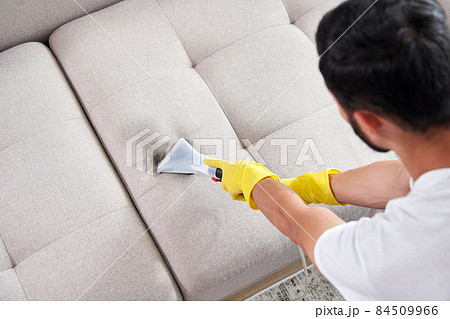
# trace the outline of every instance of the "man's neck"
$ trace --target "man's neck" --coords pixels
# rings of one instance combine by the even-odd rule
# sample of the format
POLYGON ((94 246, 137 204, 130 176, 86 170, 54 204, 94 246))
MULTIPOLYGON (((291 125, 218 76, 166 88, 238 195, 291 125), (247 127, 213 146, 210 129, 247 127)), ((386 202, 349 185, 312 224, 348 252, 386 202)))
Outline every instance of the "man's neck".
POLYGON ((432 137, 428 138, 411 134, 404 135, 398 145, 394 150, 401 159, 414 180, 416 180, 423 174, 429 171, 441 168, 450 168, 450 129, 437 131, 432 137))

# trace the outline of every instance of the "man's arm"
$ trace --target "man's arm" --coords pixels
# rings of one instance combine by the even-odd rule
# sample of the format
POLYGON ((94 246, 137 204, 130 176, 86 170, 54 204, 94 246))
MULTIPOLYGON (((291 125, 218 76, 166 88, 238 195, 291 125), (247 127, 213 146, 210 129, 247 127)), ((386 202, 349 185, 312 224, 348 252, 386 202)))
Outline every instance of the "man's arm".
POLYGON ((411 177, 409 173, 401 161, 382 161, 366 166, 329 176, 331 188, 336 199, 340 202, 360 206, 373 208, 384 209, 388 201, 392 199, 405 196, 410 190, 409 181, 411 177))
MULTIPOLYGON (((307 206, 295 192, 272 178, 265 178, 257 183, 252 192, 252 197, 257 206, 271 223, 305 251, 311 261, 315 264, 314 253, 315 245, 320 236, 327 230, 341 224, 345 223, 341 218, 327 208, 315 206, 307 206)), ((367 207, 384 208, 389 200, 406 195, 410 191, 409 182, 410 176, 401 161, 384 161, 341 173, 330 175, 330 184, 336 199, 341 202, 367 207)))
POLYGON ((306 253, 314 264, 314 247, 319 237, 327 230, 338 225, 346 223, 329 209, 322 207, 314 207, 306 206, 302 200, 291 190, 273 178, 265 178, 257 183, 252 192, 252 198, 258 207, 270 222, 292 241, 300 246, 306 253))
MULTIPOLYGON (((280 231, 302 247, 314 263, 314 249, 316 242, 325 231, 345 222, 329 210, 323 207, 310 207, 304 204, 303 200, 293 190, 279 182, 279 178, 264 166, 254 162, 243 161, 230 163, 231 162, 215 159, 205 159, 205 164, 222 169, 223 174, 221 185, 230 195, 235 200, 246 200, 251 208, 255 209, 259 208, 264 214, 280 231)), ((379 207, 384 206, 386 202, 392 198, 405 195, 409 190, 407 174, 403 170, 400 161, 376 163, 363 168, 343 173, 339 173, 332 177, 332 186, 339 202, 353 203, 366 206, 379 207), (395 186, 397 182, 400 186, 395 186)), ((332 196, 328 175, 324 178, 320 176, 319 186, 328 188, 328 195, 332 196)), ((308 187, 304 190, 300 186, 300 194, 315 188, 308 187)), ((315 177, 306 180, 317 184, 315 177)), ((298 179, 297 182, 303 185, 303 179, 298 179)))

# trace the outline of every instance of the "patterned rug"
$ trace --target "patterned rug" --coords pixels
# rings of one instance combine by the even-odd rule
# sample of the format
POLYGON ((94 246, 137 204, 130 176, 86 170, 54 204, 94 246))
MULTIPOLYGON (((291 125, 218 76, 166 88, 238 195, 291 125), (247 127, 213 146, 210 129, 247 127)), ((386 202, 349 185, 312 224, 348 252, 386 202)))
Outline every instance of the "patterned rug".
MULTIPOLYGON (((248 299, 250 301, 287 301, 294 300, 302 295, 304 291, 304 276, 303 271, 286 279, 262 291, 248 299)), ((336 288, 311 265, 308 269, 309 288, 307 296, 302 300, 307 301, 340 301, 345 300, 336 288)))

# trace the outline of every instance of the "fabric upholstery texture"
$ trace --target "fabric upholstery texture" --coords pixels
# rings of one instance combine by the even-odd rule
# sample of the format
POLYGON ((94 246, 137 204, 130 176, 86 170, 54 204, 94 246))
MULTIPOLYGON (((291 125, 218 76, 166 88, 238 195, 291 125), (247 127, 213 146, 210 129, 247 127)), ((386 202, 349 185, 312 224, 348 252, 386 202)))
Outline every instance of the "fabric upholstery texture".
POLYGON ((248 139, 253 143, 275 131, 307 115, 333 103, 331 96, 327 94, 320 73, 316 71, 317 58, 314 46, 301 30, 290 24, 270 28, 248 37, 229 46, 197 65, 196 69, 208 85, 221 106, 239 137, 248 139), (278 99, 287 88, 298 80, 288 92, 278 99))
POLYGON ((311 10, 330 0, 304 0, 300 1, 296 0, 283 0, 283 3, 289 16, 290 22, 293 23, 299 19, 300 17, 304 15, 311 10))
POLYGON ((450 17, 450 1, 448 0, 442 0, 438 1, 440 2, 446 12, 447 19, 449 19, 450 17))
POLYGON ((281 1, 267 0, 255 0, 243 1, 237 0, 225 1, 181 0, 159 0, 161 7, 178 35, 194 65, 196 65, 216 52, 233 43, 250 35, 271 27, 289 23, 289 19, 286 11, 281 1))
POLYGON ((327 12, 338 6, 341 3, 345 0, 330 0, 328 1, 318 1, 315 6, 310 9, 300 16, 294 21, 294 25, 301 29, 309 38, 309 39, 315 43, 315 37, 318 25, 325 12, 327 12))
POLYGON ((0 232, 2 240, 0 244, 0 265, 1 269, 0 299, 22 299, 22 292, 29 300, 75 300, 92 285, 82 299, 180 299, 178 289, 156 246, 148 233, 144 233, 145 227, 121 181, 89 124, 76 98, 49 49, 40 43, 27 43, 0 53, 0 110, 2 114, 0 118, 1 133, 0 138, 0 232), (96 280, 142 233, 140 238, 104 276, 96 280))
MULTIPOLYGON (((253 144, 264 138, 286 138, 298 140, 297 156, 305 139, 313 138, 324 162, 306 159, 300 167, 291 153, 288 164, 282 164, 278 150, 268 139, 261 149, 269 167, 283 177, 299 175, 307 170, 317 170, 332 166, 343 169, 355 167, 381 159, 395 158, 394 154, 382 155, 370 151, 339 118, 334 102, 328 93, 317 68, 317 55, 311 33, 319 21, 318 16, 328 10, 327 2, 303 1, 280 0, 223 2, 219 1, 127 0, 65 25, 53 33, 50 39, 50 46, 63 67, 95 129, 119 172, 140 213, 165 257, 185 299, 192 300, 221 299, 234 293, 299 259, 297 248, 259 213, 250 211, 245 203, 230 201, 228 194, 206 177, 198 176, 155 175, 157 164, 181 136, 191 142, 199 138, 221 138, 224 144, 223 157, 228 159, 227 142, 238 139, 239 158, 248 155, 251 148, 245 140, 253 144), (134 143, 145 143, 150 151, 149 175, 127 164, 126 142, 146 129, 159 136, 153 141, 145 134, 134 143), (172 138, 164 143, 163 137, 172 138)), ((374 212, 352 206, 335 209, 344 219, 355 219, 374 212)), ((137 166, 143 159, 133 158, 137 166)))
POLYGON ((30 1, 2 0, 0 3, 0 51, 22 43, 32 41, 47 42, 50 34, 60 26, 74 19, 86 14, 84 10, 88 12, 93 12, 118 2, 119 0, 50 0, 30 1))
POLYGON ((12 261, 6 248, 4 244, 2 239, 0 237, 0 271, 2 271, 10 268, 13 266, 12 261))
POLYGON ((0 272, 0 301, 16 301, 27 300, 27 296, 26 296, 19 279, 16 273, 14 268, 10 268, 0 272))

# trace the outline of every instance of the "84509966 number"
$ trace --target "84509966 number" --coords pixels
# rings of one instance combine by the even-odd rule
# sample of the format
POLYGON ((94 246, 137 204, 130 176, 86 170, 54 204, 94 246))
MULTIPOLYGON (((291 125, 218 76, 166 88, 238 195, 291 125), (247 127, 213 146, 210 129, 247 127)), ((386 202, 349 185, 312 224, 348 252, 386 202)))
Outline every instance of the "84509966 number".
POLYGON ((376 306, 376 315, 390 315, 394 316, 399 315, 431 315, 436 316, 438 313, 438 306, 384 306, 386 307, 380 306, 376 306))

